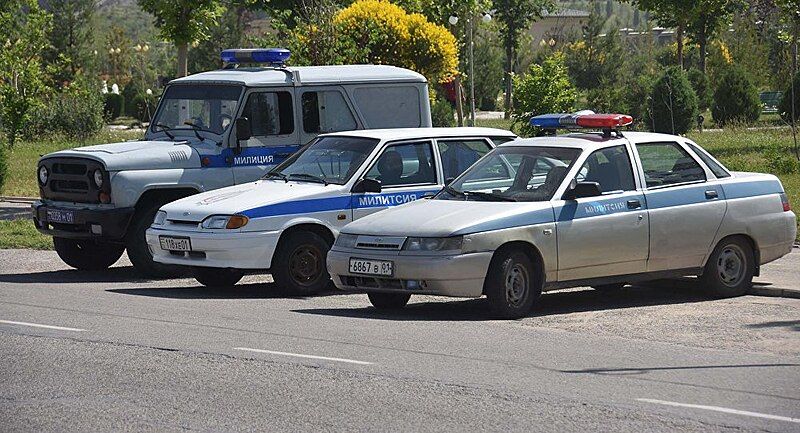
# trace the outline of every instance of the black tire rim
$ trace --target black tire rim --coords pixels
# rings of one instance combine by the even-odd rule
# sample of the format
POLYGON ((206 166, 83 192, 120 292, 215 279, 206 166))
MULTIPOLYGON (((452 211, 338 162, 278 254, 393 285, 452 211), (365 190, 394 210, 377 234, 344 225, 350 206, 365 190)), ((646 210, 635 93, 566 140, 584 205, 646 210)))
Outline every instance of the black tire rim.
POLYGON ((726 287, 735 287, 739 285, 745 277, 746 267, 745 253, 740 246, 733 244, 729 244, 722 248, 717 258, 717 273, 720 280, 726 287))
POLYGON ((300 246, 294 250, 289 259, 289 275, 296 284, 303 286, 309 286, 314 284, 320 277, 322 273, 322 253, 320 249, 312 245, 307 245, 300 246))
POLYGON ((518 307, 524 303, 527 298, 529 291, 529 287, 530 277, 528 271, 524 265, 514 262, 507 270, 504 276, 504 290, 508 304, 514 307, 518 307))

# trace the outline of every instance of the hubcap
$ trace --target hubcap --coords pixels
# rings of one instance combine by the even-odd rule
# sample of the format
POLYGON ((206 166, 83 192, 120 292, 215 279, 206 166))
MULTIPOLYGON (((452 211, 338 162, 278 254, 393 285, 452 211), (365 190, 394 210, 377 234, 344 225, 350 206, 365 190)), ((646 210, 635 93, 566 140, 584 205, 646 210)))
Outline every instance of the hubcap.
POLYGON ((717 262, 717 272, 723 284, 730 287, 736 287, 744 278, 746 266, 745 255, 741 248, 736 245, 727 245, 722 250, 719 255, 717 262))
POLYGON ((528 273, 524 266, 518 263, 516 263, 509 268, 505 276, 505 287, 506 299, 510 305, 517 306, 523 303, 528 295, 529 279, 528 273))
POLYGON ((294 251, 289 260, 289 271, 291 277, 297 284, 304 285, 310 285, 320 276, 321 272, 322 255, 320 250, 310 245, 302 245, 294 251))

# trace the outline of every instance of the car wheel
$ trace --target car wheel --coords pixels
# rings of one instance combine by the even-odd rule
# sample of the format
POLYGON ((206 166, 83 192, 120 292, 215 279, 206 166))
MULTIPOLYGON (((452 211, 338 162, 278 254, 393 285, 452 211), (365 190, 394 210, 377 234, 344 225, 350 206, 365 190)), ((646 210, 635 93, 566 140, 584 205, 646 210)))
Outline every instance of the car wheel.
POLYGON ((744 295, 751 287, 755 266, 754 253, 748 241, 738 237, 726 238, 718 244, 707 261, 701 281, 703 282, 705 290, 715 297, 731 297, 744 295))
POLYGON ((531 260, 526 254, 519 251, 502 251, 494 257, 488 271, 485 288, 485 292, 489 301, 491 311, 493 315, 500 318, 513 319, 524 317, 529 313, 539 293, 536 283, 535 269, 531 260))
POLYGON ((145 276, 155 278, 164 278, 175 277, 185 275, 186 271, 183 267, 175 265, 167 265, 155 262, 146 242, 145 234, 146 230, 150 227, 159 208, 165 204, 159 201, 148 205, 135 213, 127 233, 126 244, 129 258, 137 271, 145 276))
POLYGON ((234 286, 237 282, 241 280, 244 274, 242 270, 226 268, 195 267, 192 269, 194 278, 203 285, 209 287, 229 287, 234 286))
POLYGON ((54 248, 58 255, 67 265, 80 270, 87 270, 94 271, 107 269, 117 261, 121 256, 125 249, 123 245, 104 243, 88 240, 81 240, 53 237, 54 248))
POLYGON ((385 310, 392 310, 401 309, 406 306, 411 296, 410 294, 398 293, 368 293, 368 297, 371 303, 376 309, 385 310))
POLYGON ((591 286, 594 290, 605 293, 609 293, 618 291, 623 288, 627 284, 623 283, 615 283, 611 284, 606 284, 591 286))
POLYGON ((331 246, 325 239, 313 232, 294 232, 281 242, 276 250, 273 260, 272 275, 277 286, 288 293, 293 295, 304 296, 318 293, 329 287, 330 279, 326 265, 327 254, 331 246))

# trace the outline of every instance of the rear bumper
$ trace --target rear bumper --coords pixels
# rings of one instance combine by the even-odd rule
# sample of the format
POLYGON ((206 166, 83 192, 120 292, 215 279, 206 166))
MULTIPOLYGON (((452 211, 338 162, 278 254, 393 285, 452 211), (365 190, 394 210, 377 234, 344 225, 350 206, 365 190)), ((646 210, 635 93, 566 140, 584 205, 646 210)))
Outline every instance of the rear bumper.
POLYGON ((46 235, 57 237, 79 239, 100 239, 121 241, 125 236, 128 227, 135 211, 134 207, 126 208, 92 209, 84 207, 55 205, 36 200, 32 205, 32 217, 37 230, 46 235), (48 221, 47 214, 47 209, 71 210, 73 217, 72 223, 60 223, 48 221))
POLYGON ((391 254, 360 250, 333 250, 328 253, 327 264, 330 275, 338 288, 348 291, 387 292, 467 297, 482 297, 484 282, 493 252, 483 252, 443 256, 419 256, 391 254), (366 275, 349 273, 349 261, 351 257, 378 260, 388 260, 394 262, 394 275, 390 277, 373 277, 366 275))
POLYGON ((218 232, 204 232, 169 230, 159 229, 151 227, 146 232, 146 238, 148 246, 156 262, 179 265, 217 268, 258 269, 262 270, 270 268, 273 255, 280 236, 280 231, 264 232, 236 232, 232 233, 218 232), (190 239, 192 252, 172 252, 161 249, 159 236, 170 236, 190 239))

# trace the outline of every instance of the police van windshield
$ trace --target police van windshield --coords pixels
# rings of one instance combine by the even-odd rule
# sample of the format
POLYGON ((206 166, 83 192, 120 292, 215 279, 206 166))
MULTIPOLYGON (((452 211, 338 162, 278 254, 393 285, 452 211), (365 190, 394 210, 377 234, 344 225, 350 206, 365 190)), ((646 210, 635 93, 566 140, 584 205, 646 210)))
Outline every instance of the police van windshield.
POLYGON ((335 136, 320 137, 300 150, 268 173, 265 177, 272 178, 280 178, 286 180, 319 182, 343 185, 350 179, 378 144, 379 140, 366 138, 335 136))
POLYGON ((221 134, 230 127, 233 121, 242 90, 241 86, 227 85, 200 85, 196 83, 191 85, 172 85, 167 88, 161 99, 160 107, 151 124, 151 132, 166 131, 174 135, 178 129, 184 133, 195 129, 216 134, 221 134))
POLYGON ((569 168, 580 153, 579 149, 552 147, 512 146, 494 149, 445 188, 437 195, 435 199, 490 201, 546 201, 551 199, 556 189, 563 181, 569 168))

